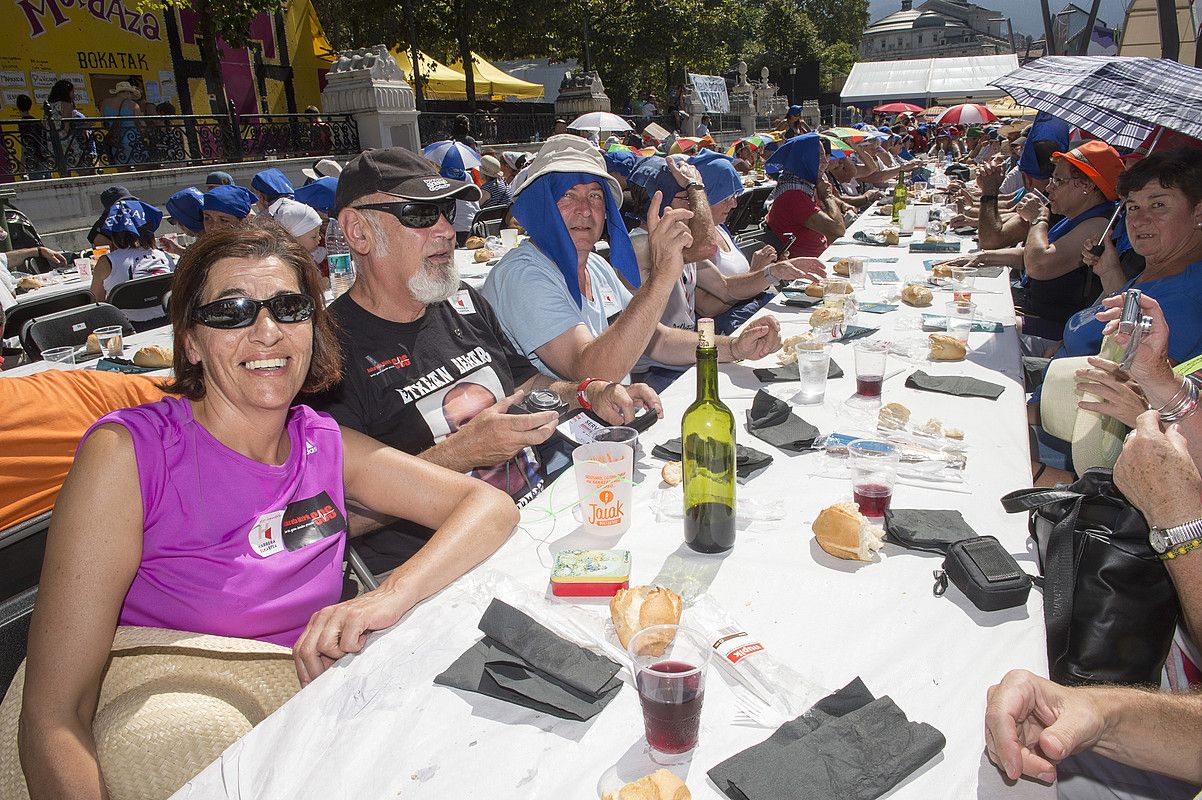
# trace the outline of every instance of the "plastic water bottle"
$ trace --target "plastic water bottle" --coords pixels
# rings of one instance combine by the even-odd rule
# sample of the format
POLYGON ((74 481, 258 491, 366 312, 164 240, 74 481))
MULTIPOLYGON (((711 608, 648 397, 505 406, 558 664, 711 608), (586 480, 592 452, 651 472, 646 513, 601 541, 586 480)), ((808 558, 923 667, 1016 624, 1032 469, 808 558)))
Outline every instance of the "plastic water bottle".
POLYGON ((355 276, 349 247, 339 224, 336 218, 331 217, 328 223, 325 239, 329 269, 330 284, 335 298, 340 297, 354 284, 355 276))

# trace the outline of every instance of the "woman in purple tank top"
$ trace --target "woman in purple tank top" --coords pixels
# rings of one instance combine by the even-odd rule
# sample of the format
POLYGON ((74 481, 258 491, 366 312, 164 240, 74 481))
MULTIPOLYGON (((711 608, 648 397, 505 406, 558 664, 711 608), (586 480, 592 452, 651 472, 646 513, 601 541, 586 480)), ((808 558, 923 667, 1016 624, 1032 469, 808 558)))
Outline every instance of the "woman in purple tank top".
POLYGON ((394 625, 408 610, 490 555, 511 532, 519 516, 510 498, 487 484, 386 447, 294 401, 298 392, 316 392, 337 382, 340 358, 312 259, 281 230, 253 229, 213 234, 187 250, 177 269, 173 289, 175 397, 106 415, 85 435, 55 509, 29 642, 20 743, 25 776, 34 796, 101 797, 103 782, 91 727, 105 665, 117 625, 147 626, 262 640, 292 647, 300 683, 308 683, 344 654, 362 649, 367 633, 394 625), (437 531, 423 550, 395 571, 377 589, 340 604, 348 500, 381 516, 407 518, 437 531))

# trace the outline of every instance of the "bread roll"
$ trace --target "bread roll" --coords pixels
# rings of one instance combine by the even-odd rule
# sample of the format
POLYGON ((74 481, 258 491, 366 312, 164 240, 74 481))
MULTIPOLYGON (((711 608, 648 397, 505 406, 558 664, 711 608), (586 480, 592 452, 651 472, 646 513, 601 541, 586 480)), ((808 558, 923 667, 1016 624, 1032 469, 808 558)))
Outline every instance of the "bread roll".
POLYGON ((141 367, 161 369, 171 367, 173 363, 173 349, 156 345, 150 345, 139 349, 132 358, 134 364, 141 367))
POLYGON ((477 264, 491 260, 494 256, 491 250, 486 247, 479 247, 474 254, 474 260, 477 264))
POLYGON ((925 307, 931 304, 933 300, 933 294, 931 290, 923 285, 912 284, 905 287, 901 292, 900 296, 902 301, 909 305, 917 307, 925 307))
POLYGON ((682 480, 682 462, 678 461, 667 461, 661 470, 661 478, 668 486, 677 486, 682 480))
POLYGON ((943 432, 943 427, 942 422, 938 418, 932 417, 920 426, 915 429, 915 433, 935 437, 941 436, 943 432))
POLYGON ((40 279, 30 276, 26 276, 19 279, 16 286, 17 289, 30 290, 43 288, 44 284, 40 279))
POLYGON ((878 416, 878 426, 882 428, 893 430, 900 430, 905 428, 909 421, 911 416, 910 410, 906 406, 895 402, 887 404, 880 409, 878 416))
MULTIPOLYGON (((952 278, 952 267, 946 264, 935 264, 932 269, 932 277, 937 278, 952 278)), ((928 236, 928 241, 931 239, 928 236)))
POLYGON ((813 328, 830 327, 843 321, 844 315, 843 310, 830 307, 821 307, 812 312, 809 318, 809 323, 813 328))
POLYGON ((929 234, 925 237, 924 242, 930 244, 941 243, 945 243, 945 237, 941 235, 935 234, 929 234))
MULTIPOLYGON (((634 586, 617 592, 611 599, 609 605, 614 626, 622 646, 627 648, 635 633, 654 625, 679 623, 683 606, 680 596, 671 590, 662 587, 634 586)), ((670 635, 658 640, 648 639, 642 653, 657 656, 662 654, 672 639, 670 635)))
POLYGON ((961 441, 964 439, 964 433, 961 429, 955 428, 946 428, 942 431, 944 436, 949 439, 961 441))
POLYGON ((834 265, 833 270, 836 275, 844 277, 850 277, 850 259, 846 258, 841 258, 834 265))
POLYGON ((821 512, 812 527, 820 547, 830 555, 847 560, 874 561, 876 553, 882 546, 885 533, 883 529, 870 523, 859 511, 858 506, 853 502, 845 502, 830 506, 821 512))
POLYGON ((478 249, 483 247, 487 244, 485 238, 478 236, 469 236, 464 243, 464 247, 467 249, 478 249))
POLYGON ((957 361, 966 357, 966 345, 958 339, 944 334, 934 333, 929 335, 929 345, 930 351, 929 356, 932 361, 957 361))
POLYGON ((654 773, 627 784, 616 793, 606 793, 602 800, 691 800, 691 793, 681 779, 667 769, 660 768, 654 773))
POLYGON ((824 295, 824 288, 820 283, 815 282, 808 285, 804 290, 804 292, 807 296, 821 299, 824 295))
POLYGON ((87 338, 86 343, 86 352, 89 354, 98 354, 102 352, 98 338, 95 333, 90 333, 87 338))
POLYGON ((886 244, 895 245, 899 243, 900 239, 900 235, 898 230, 894 228, 887 228, 880 231, 880 237, 886 244))

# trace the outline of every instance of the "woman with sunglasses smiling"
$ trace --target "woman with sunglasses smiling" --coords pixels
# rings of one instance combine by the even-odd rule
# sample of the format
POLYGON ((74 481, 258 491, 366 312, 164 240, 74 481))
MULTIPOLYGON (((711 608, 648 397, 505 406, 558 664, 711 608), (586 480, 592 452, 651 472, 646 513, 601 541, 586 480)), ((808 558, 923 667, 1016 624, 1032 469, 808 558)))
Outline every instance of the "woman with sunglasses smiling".
POLYGON ((187 250, 176 271, 173 306, 175 397, 106 415, 85 434, 55 510, 30 637, 20 736, 21 759, 32 796, 102 797, 103 778, 91 724, 116 626, 150 626, 266 641, 292 647, 300 684, 310 682, 344 654, 361 650, 368 632, 392 626, 412 607, 490 555, 509 535, 519 515, 509 497, 491 486, 391 449, 295 401, 297 394, 320 391, 339 379, 340 354, 310 255, 281 230, 256 229, 211 234, 187 250), (348 503, 437 529, 428 543, 375 590, 340 604, 348 503))

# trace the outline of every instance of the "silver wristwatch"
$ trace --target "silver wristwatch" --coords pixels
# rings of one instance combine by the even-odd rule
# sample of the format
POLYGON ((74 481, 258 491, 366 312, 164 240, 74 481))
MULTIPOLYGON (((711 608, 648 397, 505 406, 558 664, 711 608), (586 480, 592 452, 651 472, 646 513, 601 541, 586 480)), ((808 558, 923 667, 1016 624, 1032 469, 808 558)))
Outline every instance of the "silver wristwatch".
POLYGON ((1202 519, 1198 519, 1165 529, 1153 527, 1150 529, 1149 540, 1150 545, 1157 554, 1163 554, 1169 550, 1191 540, 1202 538, 1202 519))

